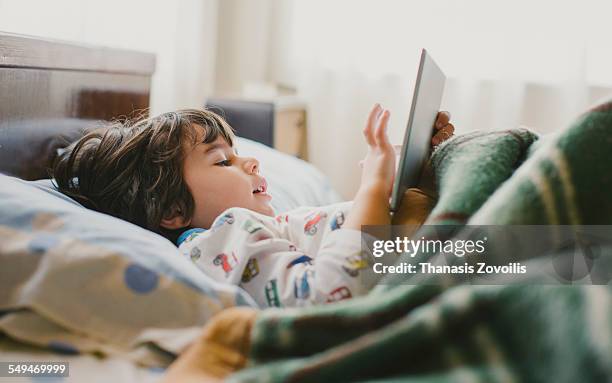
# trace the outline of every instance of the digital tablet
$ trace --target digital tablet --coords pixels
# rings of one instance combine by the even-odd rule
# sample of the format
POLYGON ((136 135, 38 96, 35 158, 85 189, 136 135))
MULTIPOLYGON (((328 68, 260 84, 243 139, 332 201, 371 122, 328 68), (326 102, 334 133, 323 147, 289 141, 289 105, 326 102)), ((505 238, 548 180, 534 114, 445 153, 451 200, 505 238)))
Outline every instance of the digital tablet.
POLYGON ((424 48, 421 55, 407 127, 405 133, 398 167, 394 182, 390 210, 394 212, 398 210, 406 189, 416 187, 419 182, 423 168, 429 156, 434 125, 441 104, 446 78, 444 74, 424 48))

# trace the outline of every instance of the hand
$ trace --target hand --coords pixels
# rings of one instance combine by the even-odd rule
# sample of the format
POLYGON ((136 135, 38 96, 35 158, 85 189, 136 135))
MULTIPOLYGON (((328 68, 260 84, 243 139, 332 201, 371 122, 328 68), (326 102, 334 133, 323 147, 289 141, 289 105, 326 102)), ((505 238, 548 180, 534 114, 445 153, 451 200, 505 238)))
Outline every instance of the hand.
POLYGON ((450 113, 446 111, 440 111, 437 116, 436 121, 434 125, 434 133, 431 142, 432 146, 436 146, 440 144, 450 138, 451 138, 454 132, 454 125, 450 123, 450 113))
POLYGON ((370 112, 363 134, 368 145, 368 151, 366 157, 360 163, 362 169, 361 188, 379 188, 384 191, 387 195, 391 195, 395 174, 395 151, 388 138, 387 131, 387 127, 390 115, 389 111, 384 109, 377 103, 370 112))
MULTIPOLYGON (((434 126, 434 133, 431 142, 432 144, 432 148, 451 138, 454 132, 454 125, 450 123, 450 113, 446 111, 440 111, 437 116, 436 122, 434 126)), ((429 159, 425 165, 419 182, 418 189, 431 198, 437 198, 437 194, 433 172, 429 159)))
MULTIPOLYGON (((450 113, 446 111, 440 111, 437 116, 436 122, 434 124, 434 129, 431 141, 431 147, 432 151, 436 146, 449 139, 453 136, 454 130, 454 125, 448 121, 450 121, 450 113)), ((396 155, 396 164, 399 160, 399 155, 400 157, 403 145, 393 145, 394 150, 396 155)))
POLYGON ((390 115, 389 111, 376 104, 370 113, 363 133, 368 146, 367 156, 360 163, 362 170, 361 184, 353 201, 353 206, 346 219, 343 227, 347 229, 360 230, 363 225, 371 225, 386 226, 390 225, 389 202, 395 175, 395 153, 387 135, 387 126, 390 115))
MULTIPOLYGON (((440 111, 437 116, 436 120, 431 141, 432 149, 453 136, 454 132, 454 125, 450 121, 450 113, 447 111, 440 111)), ((429 195, 435 195, 435 189, 433 175, 429 162, 427 162, 421 179, 418 188, 422 190, 429 195)), ((402 145, 392 145, 395 153, 394 174, 396 173, 395 167, 399 159, 397 158, 401 155, 402 145)), ((363 169, 364 160, 363 160, 358 163, 363 169)), ((370 114, 371 118, 374 110, 370 114)))

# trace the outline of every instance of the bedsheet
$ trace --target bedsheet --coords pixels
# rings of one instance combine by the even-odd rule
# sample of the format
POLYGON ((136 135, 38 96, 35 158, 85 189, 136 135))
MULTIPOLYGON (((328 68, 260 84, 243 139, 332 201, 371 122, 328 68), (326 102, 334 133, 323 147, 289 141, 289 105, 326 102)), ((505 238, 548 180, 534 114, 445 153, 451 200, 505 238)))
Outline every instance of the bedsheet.
POLYGON ((161 368, 155 368, 141 367, 125 359, 117 357, 97 357, 93 355, 71 355, 54 353, 47 350, 31 346, 11 340, 7 337, 0 336, 0 362, 67 362, 69 367, 69 377, 0 377, 0 381, 4 383, 21 383, 25 382, 40 383, 46 382, 51 383, 80 383, 84 382, 91 383, 130 383, 134 382, 145 383, 154 383, 160 381, 165 370, 161 368))

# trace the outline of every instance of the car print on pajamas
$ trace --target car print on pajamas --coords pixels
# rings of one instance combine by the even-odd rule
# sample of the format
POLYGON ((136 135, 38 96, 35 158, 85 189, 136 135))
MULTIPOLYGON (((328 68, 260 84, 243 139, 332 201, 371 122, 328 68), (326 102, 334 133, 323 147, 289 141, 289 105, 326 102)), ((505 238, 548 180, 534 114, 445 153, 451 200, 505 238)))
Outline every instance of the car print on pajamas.
POLYGON ((288 223, 288 215, 286 214, 282 215, 279 215, 275 217, 275 221, 280 224, 281 223, 284 221, 286 223, 288 223))
POLYGON ((352 277, 358 277, 359 271, 368 267, 368 264, 361 255, 353 255, 345 258, 347 265, 342 266, 343 270, 352 277))
POLYGON ((310 296, 310 285, 308 279, 313 277, 314 273, 312 270, 307 270, 301 277, 296 279, 294 283, 294 296, 298 299, 308 299, 310 296))
POLYGON ((235 220, 233 214, 231 213, 226 213, 215 221, 211 228, 211 230, 219 227, 223 225, 224 223, 233 224, 235 220))
POLYGON ((218 255, 214 258, 213 263, 216 266, 221 266, 225 272, 227 276, 233 269, 238 263, 238 259, 233 252, 229 255, 224 253, 218 255))
POLYGON ((247 283, 253 279, 253 278, 259 274, 259 268, 258 264, 257 259, 253 258, 251 258, 248 262, 242 276, 241 281, 243 283, 247 283))
POLYGON ((306 263, 310 265, 312 265, 312 258, 306 255, 303 255, 293 260, 287 265, 286 269, 289 269, 298 264, 302 263, 306 263))
POLYGON ((323 212, 316 212, 306 217, 306 222, 304 228, 304 233, 312 236, 316 234, 318 229, 318 225, 321 220, 327 217, 327 214, 323 212))
POLYGON ((198 261, 201 257, 201 252, 200 248, 197 247, 193 247, 190 252, 190 258, 192 262, 194 262, 198 261))
POLYGON ((243 225, 242 228, 246 230, 248 233, 252 234, 263 228, 263 226, 251 220, 246 220, 243 225))
POLYGON ((330 223, 331 231, 336 230, 340 228, 344 224, 345 218, 343 211, 339 211, 334 214, 334 215, 330 223))
POLYGON ((353 296, 352 295, 349 289, 345 286, 341 286, 331 291, 328 295, 326 301, 328 303, 334 302, 342 300, 351 298, 353 296))
POLYGON ((269 280, 265 286, 265 290, 266 300, 268 304, 269 307, 281 307, 279 296, 278 297, 277 280, 275 279, 271 279, 273 280, 269 280))

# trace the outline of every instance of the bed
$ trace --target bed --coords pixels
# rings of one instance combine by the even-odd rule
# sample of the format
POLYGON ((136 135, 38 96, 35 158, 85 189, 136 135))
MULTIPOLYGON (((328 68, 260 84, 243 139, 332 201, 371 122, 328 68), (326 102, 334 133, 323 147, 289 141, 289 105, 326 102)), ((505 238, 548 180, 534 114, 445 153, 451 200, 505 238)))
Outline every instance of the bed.
MULTIPOLYGON (((125 222, 83 208, 51 188, 46 170, 57 149, 102 121, 147 108, 155 57, 147 54, 83 46, 0 33, 0 173, 0 239, 0 361, 69 361, 71 381, 159 381, 165 367, 197 337, 212 316, 228 307, 254 305, 241 289, 212 283, 166 240, 125 222)), ((610 381, 611 329, 610 257, 599 257, 597 271, 573 281, 577 286, 553 286, 536 279, 524 285, 465 285, 458 281, 418 284, 410 280, 389 278, 368 296, 324 306, 297 310, 258 310, 254 327, 242 335, 239 344, 249 344, 247 368, 232 377, 234 381, 353 381, 367 379, 383 381, 584 381, 593 382, 610 381)), ((571 220, 579 216, 585 225, 610 225, 612 215, 610 165, 610 127, 612 123, 612 101, 590 110, 556 136, 546 141, 523 129, 462 135, 443 144, 432 158, 441 196, 428 220, 437 224, 525 225, 576 224, 571 220), (555 198, 559 211, 577 213, 556 215, 540 202, 552 188, 534 188, 534 178, 541 185, 562 185, 572 191, 571 198, 555 198)), ((297 205, 333 203, 339 199, 322 175, 306 163, 274 151, 255 141, 239 140, 240 152, 260 157, 264 172, 284 203, 278 211, 297 205)))
MULTIPOLYGON (((156 381, 174 356, 185 348, 211 316, 228 306, 255 305, 245 292, 236 287, 219 285, 203 275, 166 239, 115 218, 87 210, 55 190, 49 178, 49 168, 59 149, 105 121, 148 114, 151 80, 155 70, 155 56, 148 53, 82 45, 0 32, 0 352, 0 361, 67 361, 71 364, 69 381, 156 381)), ((279 212, 301 205, 318 205, 341 201, 325 176, 309 164, 250 140, 238 138, 241 153, 258 157, 272 190, 276 190, 274 209, 279 212)))

